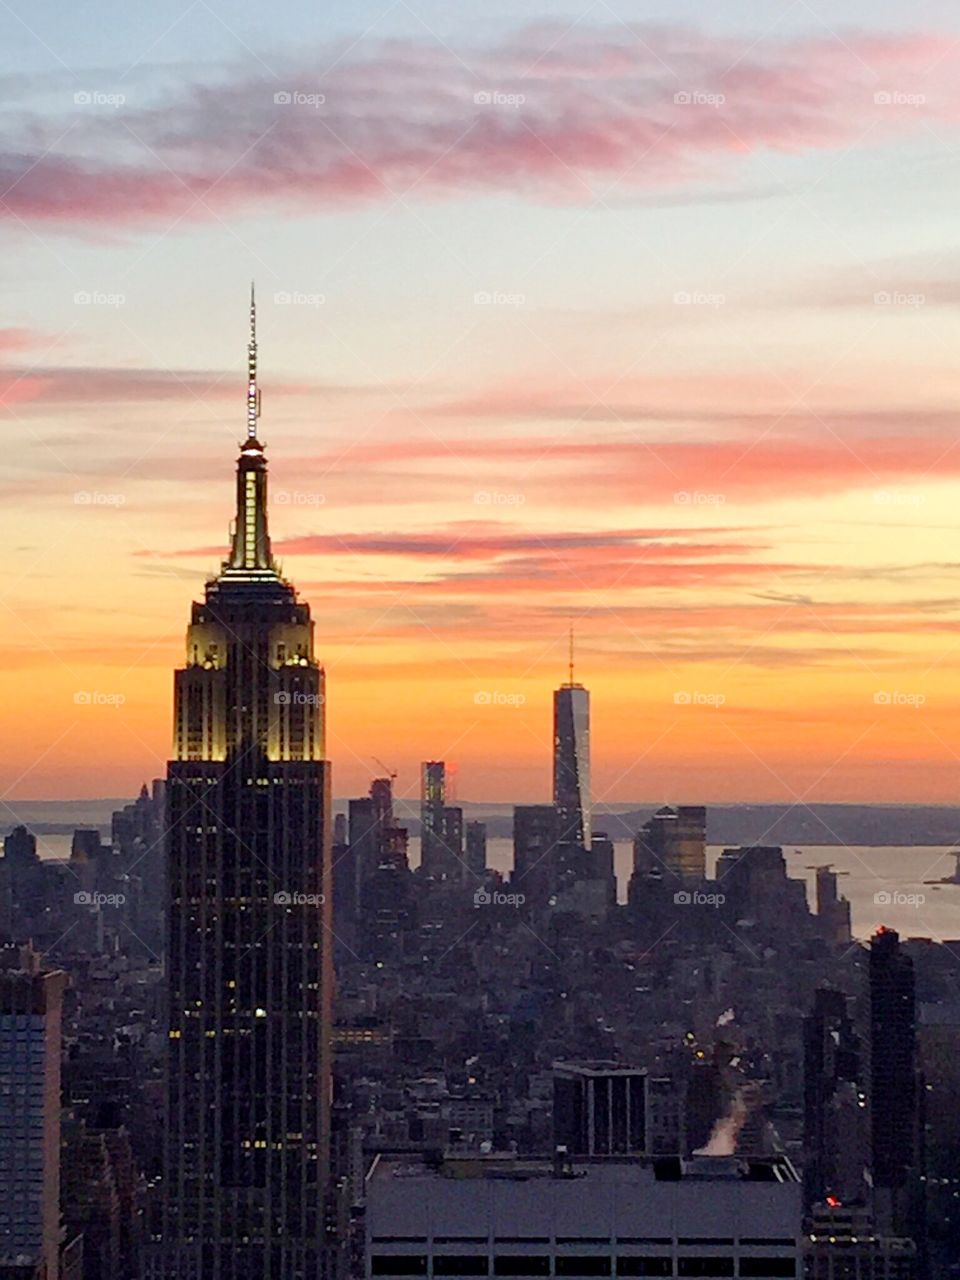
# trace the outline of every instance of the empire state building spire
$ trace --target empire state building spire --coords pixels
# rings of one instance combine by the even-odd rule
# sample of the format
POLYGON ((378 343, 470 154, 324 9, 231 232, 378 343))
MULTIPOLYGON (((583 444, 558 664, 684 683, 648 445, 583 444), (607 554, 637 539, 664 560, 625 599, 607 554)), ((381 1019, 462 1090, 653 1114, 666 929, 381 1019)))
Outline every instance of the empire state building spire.
POLYGON ((224 574, 235 578, 238 573, 253 576, 254 580, 263 575, 276 576, 276 569, 271 552, 267 520, 267 466, 263 446, 257 438, 257 425, 261 408, 261 399, 257 379, 256 309, 254 287, 251 283, 250 308, 250 333, 247 352, 247 434, 241 448, 237 466, 237 510, 230 557, 224 566, 224 574))
POLYGON ((260 393, 257 384, 257 353, 255 286, 251 281, 250 308, 250 339, 248 345, 248 379, 247 402, 247 437, 252 440, 256 440, 256 424, 261 412, 260 393))

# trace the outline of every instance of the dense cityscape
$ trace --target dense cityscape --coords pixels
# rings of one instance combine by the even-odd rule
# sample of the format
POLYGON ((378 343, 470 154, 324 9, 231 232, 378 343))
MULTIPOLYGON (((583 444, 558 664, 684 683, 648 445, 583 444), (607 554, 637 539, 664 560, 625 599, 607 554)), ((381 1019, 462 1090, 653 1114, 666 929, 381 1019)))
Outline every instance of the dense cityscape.
POLYGON ((237 461, 235 520, 225 561, 190 610, 184 665, 175 672, 173 755, 166 773, 113 815, 111 829, 77 828, 68 860, 46 857, 29 827, 10 824, 0 862, 0 1277, 9 1280, 305 1280, 371 1277, 742 1277, 754 1280, 949 1280, 960 1272, 960 946, 900 935, 880 919, 869 939, 855 938, 836 869, 815 867, 815 902, 759 821, 750 842, 708 854, 708 806, 668 803, 651 810, 634 834, 630 882, 618 885, 613 834, 598 829, 591 794, 590 692, 570 635, 569 668, 553 694, 552 799, 512 810, 513 870, 490 866, 487 827, 457 804, 449 760, 423 761, 417 813, 407 816, 388 765, 371 777, 368 795, 335 802, 325 732, 328 687, 309 605, 277 568, 268 531, 267 461, 261 437, 255 300, 251 293, 246 432, 237 461))

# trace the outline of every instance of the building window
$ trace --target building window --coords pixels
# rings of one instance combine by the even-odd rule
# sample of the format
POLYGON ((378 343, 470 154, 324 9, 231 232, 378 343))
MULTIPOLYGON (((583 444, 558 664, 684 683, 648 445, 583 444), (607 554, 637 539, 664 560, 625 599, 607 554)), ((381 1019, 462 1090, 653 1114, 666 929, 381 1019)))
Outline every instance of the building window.
POLYGON ((494 1258, 494 1276, 550 1276, 550 1260, 549 1256, 533 1255, 504 1255, 494 1258))
POLYGON ((488 1276, 488 1257, 481 1255, 471 1255, 453 1256, 435 1255, 433 1259, 433 1276, 488 1276))
POLYGON ((587 1256, 567 1256, 557 1255, 555 1262, 555 1276, 575 1277, 609 1276, 611 1272, 611 1257, 599 1255, 587 1256))
POLYGON ((427 1257, 420 1255, 374 1255, 371 1259, 371 1274, 385 1276, 425 1276, 427 1272, 427 1257))
POLYGON ((739 1268, 739 1276, 744 1277, 757 1278, 757 1280, 769 1280, 769 1278, 796 1277, 796 1263, 794 1258, 786 1257, 774 1257, 762 1258, 741 1258, 739 1268))
POLYGON ((617 1258, 617 1276, 624 1276, 669 1277, 673 1275, 673 1262, 671 1257, 665 1256, 622 1256, 617 1258))
POLYGON ((732 1277, 734 1273, 734 1263, 732 1257, 699 1257, 678 1258, 677 1269, 677 1276, 682 1277, 732 1277))

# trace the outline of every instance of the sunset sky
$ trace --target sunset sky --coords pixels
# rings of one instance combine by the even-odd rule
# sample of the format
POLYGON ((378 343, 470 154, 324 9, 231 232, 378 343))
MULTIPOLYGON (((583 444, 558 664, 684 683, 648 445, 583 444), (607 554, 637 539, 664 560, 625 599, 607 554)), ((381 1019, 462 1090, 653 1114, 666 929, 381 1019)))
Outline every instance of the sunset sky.
POLYGON ((0 403, 4 432, 1 795, 4 801, 125 795, 164 770, 170 747, 173 668, 181 662, 189 607, 226 551, 237 445, 243 434, 247 291, 255 276, 274 551, 312 608, 327 676, 329 748, 337 797, 363 793, 384 760, 411 796, 423 758, 457 761, 459 799, 530 802, 549 798, 552 690, 565 675, 568 624, 576 626, 578 677, 592 690, 594 799, 602 801, 863 800, 957 802, 960 789, 960 12, 944 2, 574 3, 413 2, 120 4, 36 7, 14 0, 0 11, 0 43, 8 55, 0 138, 0 224, 3 238, 0 403))

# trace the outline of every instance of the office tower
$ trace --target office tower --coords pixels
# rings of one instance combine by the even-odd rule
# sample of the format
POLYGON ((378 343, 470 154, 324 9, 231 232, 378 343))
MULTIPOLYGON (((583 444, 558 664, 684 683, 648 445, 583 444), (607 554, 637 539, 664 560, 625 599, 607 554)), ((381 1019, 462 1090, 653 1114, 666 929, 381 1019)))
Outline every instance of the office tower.
POLYGON ((446 800, 446 788, 445 765, 443 761, 427 761, 422 764, 421 777, 421 872, 431 879, 443 879, 448 869, 443 844, 443 812, 446 800))
POLYGON ((838 874, 829 864, 816 867, 816 904, 817 916, 824 936, 829 945, 848 948, 852 940, 851 921, 851 907, 849 901, 840 895, 838 888, 838 874))
POLYGON ((807 1213, 831 1199, 846 1203, 862 1199, 866 1192, 869 1139, 865 1101, 861 1087, 862 1049, 849 1014, 847 997, 840 991, 823 987, 815 992, 813 1008, 804 1023, 804 1199, 807 1213))
POLYGON ((128 925, 149 951, 161 957, 165 946, 165 895, 166 875, 165 852, 165 782, 154 779, 150 791, 144 783, 137 800, 112 814, 111 841, 117 856, 117 870, 126 880, 124 891, 132 899, 128 925))
POLYGON ((924 1004, 920 1005, 918 1043, 923 1082, 924 1165, 930 1252, 934 1275, 948 1274, 948 1263, 960 1258, 960 1098, 960 1007, 956 1004, 924 1004))
POLYGON ((487 831, 486 824, 480 821, 471 821, 466 824, 466 853, 465 860, 470 872, 478 876, 482 876, 486 873, 487 865, 487 831))
POLYGON ((571 631, 568 681, 554 692, 553 709, 554 758, 553 765, 553 790, 554 804, 559 816, 559 836, 563 844, 589 849, 591 842, 590 749, 589 733, 590 725, 589 692, 574 680, 573 640, 571 631))
POLYGON ((800 1188, 796 1171, 786 1157, 734 1160, 710 1158, 614 1159, 603 1157, 562 1161, 505 1154, 456 1157, 415 1164, 408 1153, 400 1157, 378 1156, 366 1181, 366 1276, 623 1277, 799 1277, 800 1188))
POLYGON ((349 800, 348 805, 348 841, 350 848, 350 859, 355 877, 354 896, 358 907, 362 899, 362 886, 375 871, 380 861, 381 829, 377 807, 372 797, 368 796, 349 800))
POLYGON ((339 811, 334 817, 333 832, 333 843, 342 845, 347 843, 348 839, 347 815, 339 811))
POLYGON ((869 975, 871 1053, 870 1058, 870 1102, 872 1133, 872 1174, 878 1225, 881 1230, 907 1235, 912 1193, 911 1182, 916 1170, 917 1146, 917 1082, 914 965, 902 949, 897 931, 881 927, 870 940, 869 975))
POLYGON ((29 948, 5 948, 0 975, 0 1205, 0 1277, 20 1274, 50 1280, 57 1279, 61 1238, 60 1197, 60 1134, 61 1014, 66 975, 59 971, 41 972, 39 955, 29 948))
POLYGON ((169 1252, 168 1277, 226 1280, 314 1280, 322 1267, 329 1128, 331 989, 330 765, 324 759, 324 674, 316 658, 310 610, 274 564, 267 525, 267 463, 256 429, 260 410, 254 306, 252 296, 246 432, 237 464, 236 521, 229 555, 191 613, 185 666, 176 673, 174 758, 168 767, 169 874, 168 1009, 169 1029, 165 1239, 169 1252))
POLYGON ((803 1248, 803 1268, 800 1274, 807 1280, 925 1280, 928 1274, 922 1266, 916 1243, 909 1238, 878 1235, 870 1212, 862 1206, 836 1204, 819 1206, 808 1224, 808 1231, 803 1248))
POLYGON ((446 879, 463 879, 467 870, 464 860, 464 820, 462 808, 457 806, 444 806, 441 817, 442 829, 442 844, 448 869, 446 879))
POLYGON ((563 1147, 570 1157, 641 1154, 646 1150, 646 1102, 647 1072, 641 1068, 619 1067, 610 1063, 583 1064, 555 1062, 553 1066, 554 1105, 553 1110, 554 1147, 563 1147))
POLYGON ((665 879, 675 888, 678 881, 702 881, 706 875, 706 808, 702 806, 663 806, 643 826, 634 839, 633 868, 629 897, 631 902, 642 902, 645 881, 652 877, 665 879))
POLYGON ((557 892, 558 872, 559 817, 556 808, 550 805, 515 806, 513 828, 514 858, 511 886, 525 896, 527 903, 536 906, 545 906, 557 892))

